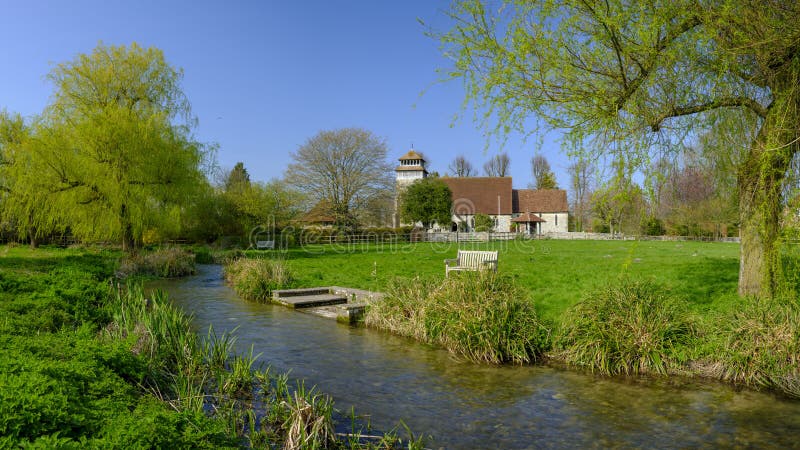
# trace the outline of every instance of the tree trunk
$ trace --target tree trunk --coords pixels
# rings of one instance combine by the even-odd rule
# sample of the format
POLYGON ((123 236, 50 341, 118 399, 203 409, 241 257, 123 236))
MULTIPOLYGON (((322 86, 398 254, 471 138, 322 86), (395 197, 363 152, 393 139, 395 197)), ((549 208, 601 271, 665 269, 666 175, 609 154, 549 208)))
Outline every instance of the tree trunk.
POLYGON ((780 221, 782 209, 781 195, 785 178, 794 154, 797 150, 796 135, 790 128, 785 127, 787 107, 785 103, 777 107, 773 104, 746 159, 740 167, 738 175, 741 248, 738 294, 765 297, 774 297, 781 281, 780 242, 780 221))
POLYGON ((120 223, 121 231, 122 251, 131 253, 135 252, 135 240, 129 212, 127 205, 123 204, 120 209, 120 223))
POLYGON ((30 235, 29 239, 30 243, 30 248, 33 249, 37 249, 39 246, 39 242, 34 232, 31 232, 30 235))

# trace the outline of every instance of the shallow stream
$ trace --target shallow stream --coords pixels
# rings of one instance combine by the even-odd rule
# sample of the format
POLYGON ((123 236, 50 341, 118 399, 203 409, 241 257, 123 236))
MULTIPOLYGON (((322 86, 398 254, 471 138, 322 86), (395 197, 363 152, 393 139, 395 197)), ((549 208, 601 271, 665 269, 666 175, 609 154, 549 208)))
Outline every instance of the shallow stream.
POLYGON ((313 315, 296 312, 283 307, 243 301, 222 282, 220 266, 199 266, 197 276, 149 283, 149 287, 166 290, 172 301, 194 315, 197 331, 203 335, 211 324, 218 334, 237 328, 237 352, 247 352, 252 344, 261 361, 277 372, 289 371, 292 379, 302 379, 334 398, 336 409, 369 415, 372 424, 376 429, 391 430, 401 418, 415 434, 429 435, 428 448, 745 448, 800 448, 800 401, 787 401, 765 393, 739 391, 722 384, 679 380, 608 379, 540 366, 506 367, 482 366, 456 360, 446 352, 403 338, 363 328, 352 328, 313 315))

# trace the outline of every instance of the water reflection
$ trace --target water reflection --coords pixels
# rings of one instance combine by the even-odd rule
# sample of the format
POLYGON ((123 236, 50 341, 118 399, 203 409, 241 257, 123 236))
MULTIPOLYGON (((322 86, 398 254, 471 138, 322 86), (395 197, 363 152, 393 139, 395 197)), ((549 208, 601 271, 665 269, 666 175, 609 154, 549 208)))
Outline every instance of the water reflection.
POLYGON ((670 380, 612 380, 545 367, 503 367, 481 366, 457 360, 446 352, 399 337, 360 328, 350 328, 316 316, 295 312, 282 307, 242 301, 222 283, 219 266, 200 266, 199 275, 187 279, 154 282, 150 287, 166 289, 173 301, 195 315, 195 325, 201 334, 212 324, 218 334, 238 327, 237 351, 246 351, 252 343, 262 362, 281 372, 290 370, 292 378, 300 378, 334 397, 337 408, 369 414, 372 424, 380 429, 391 429, 401 418, 414 432, 432 435, 435 440, 428 445, 435 448, 688 448, 800 448, 800 402, 780 400, 766 394, 747 391, 738 392, 724 385, 684 381, 677 389, 670 380))

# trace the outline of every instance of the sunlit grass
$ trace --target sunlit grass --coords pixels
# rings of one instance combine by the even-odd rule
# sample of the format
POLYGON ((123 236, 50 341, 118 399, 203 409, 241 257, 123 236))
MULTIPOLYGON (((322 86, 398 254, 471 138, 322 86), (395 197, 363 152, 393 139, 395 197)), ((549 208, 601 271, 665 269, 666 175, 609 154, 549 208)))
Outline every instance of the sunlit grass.
POLYGON ((383 292, 393 279, 420 277, 444 278, 444 259, 455 257, 458 249, 499 250, 499 273, 512 277, 533 301, 543 318, 556 321, 586 294, 624 277, 657 283, 684 300, 689 310, 700 312, 729 307, 725 296, 736 292, 738 273, 738 244, 723 243, 631 241, 576 241, 542 240, 538 241, 512 241, 477 244, 469 243, 456 244, 428 243, 387 245, 319 245, 293 249, 280 255, 295 276, 295 285, 302 287, 340 285, 383 292))

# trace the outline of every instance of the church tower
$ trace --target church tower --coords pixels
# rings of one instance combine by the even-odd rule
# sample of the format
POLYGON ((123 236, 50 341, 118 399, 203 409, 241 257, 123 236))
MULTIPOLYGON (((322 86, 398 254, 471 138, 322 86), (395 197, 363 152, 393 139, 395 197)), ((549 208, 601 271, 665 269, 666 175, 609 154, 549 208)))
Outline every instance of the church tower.
POLYGON ((399 211, 399 196, 403 189, 415 181, 427 177, 428 173, 425 167, 426 162, 423 156, 418 153, 413 148, 404 155, 399 158, 400 164, 395 170, 396 174, 395 211, 393 219, 393 224, 395 228, 401 226, 399 211))
POLYGON ((428 173, 424 166, 426 162, 423 156, 411 149, 404 155, 399 158, 400 164, 395 170, 396 174, 396 180, 398 188, 404 187, 412 183, 413 181, 427 177, 428 173))

